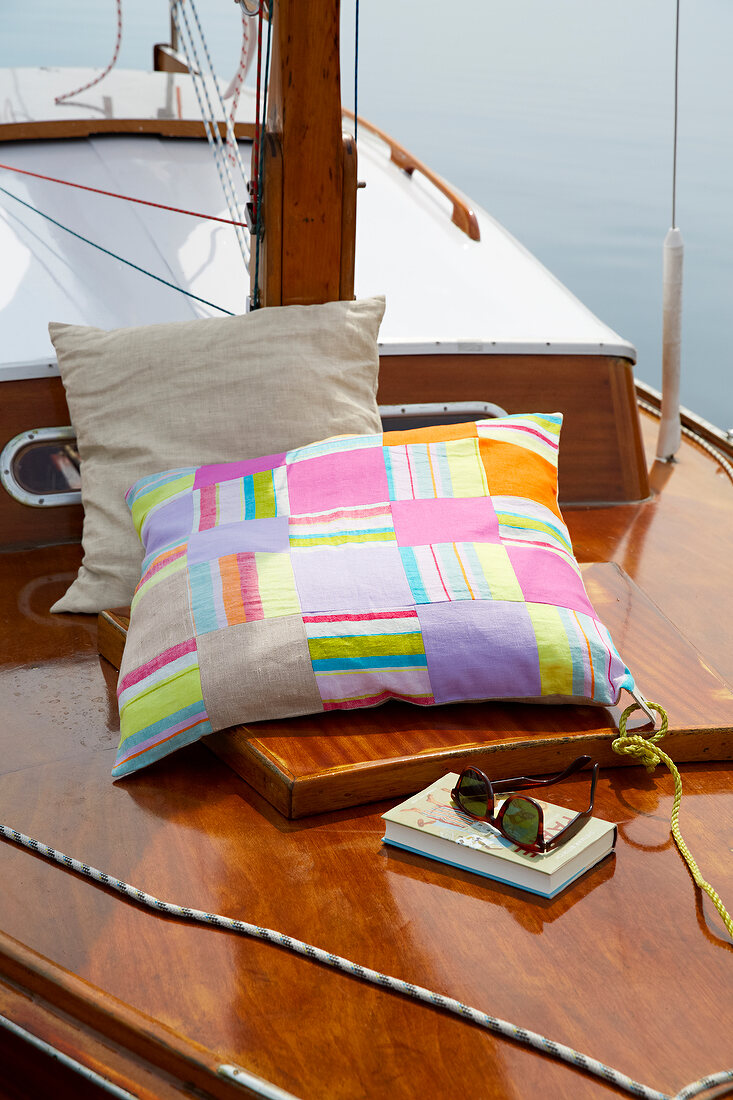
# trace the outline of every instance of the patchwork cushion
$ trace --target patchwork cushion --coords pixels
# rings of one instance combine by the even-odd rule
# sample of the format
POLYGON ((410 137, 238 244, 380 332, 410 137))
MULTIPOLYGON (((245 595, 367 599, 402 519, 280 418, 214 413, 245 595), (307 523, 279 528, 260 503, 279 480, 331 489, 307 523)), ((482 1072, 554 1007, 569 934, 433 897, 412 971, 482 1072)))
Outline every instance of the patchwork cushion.
POLYGON ((612 704, 635 683, 590 605, 557 502, 557 458, 561 416, 521 415, 460 425, 331 439, 259 460, 174 470, 138 480, 126 498, 146 552, 118 683, 122 738, 113 775, 123 776, 213 731, 235 724, 330 710, 374 706, 394 697, 420 705, 496 699, 612 704))
POLYGON ((76 581, 51 610, 91 612, 129 603, 140 575, 141 545, 130 525, 123 494, 135 479, 168 467, 256 457, 269 450, 286 450, 329 434, 378 431, 381 425, 376 402, 378 363, 377 335, 384 309, 384 298, 309 306, 272 307, 241 316, 110 330, 52 323, 48 328, 56 350, 81 457, 84 559, 76 581))

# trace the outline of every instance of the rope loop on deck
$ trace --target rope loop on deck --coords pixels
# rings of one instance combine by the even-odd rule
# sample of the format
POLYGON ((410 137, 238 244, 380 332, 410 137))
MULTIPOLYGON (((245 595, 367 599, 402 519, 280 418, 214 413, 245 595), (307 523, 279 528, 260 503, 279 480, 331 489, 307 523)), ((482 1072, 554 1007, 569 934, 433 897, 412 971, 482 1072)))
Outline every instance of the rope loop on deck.
POLYGON ((647 737, 637 734, 627 734, 626 730, 629 717, 638 709, 642 709, 637 703, 632 704, 625 709, 619 721, 619 737, 612 742, 612 749, 619 754, 634 756, 644 765, 647 771, 651 773, 666 754, 655 747, 655 743, 661 740, 668 731, 668 717, 665 709, 655 703, 649 702, 648 707, 660 716, 660 729, 647 737))
POLYGON ((687 865, 697 887, 706 892, 711 899, 729 934, 733 940, 733 920, 717 892, 703 877, 695 860, 682 836, 679 826, 679 813, 682 796, 682 783, 679 771, 674 761, 657 744, 668 732, 668 717, 664 708, 650 701, 647 705, 660 716, 660 728, 648 737, 637 734, 626 734, 627 720, 640 706, 634 703, 626 708, 619 721, 619 735, 612 743, 613 750, 620 755, 634 756, 651 774, 659 763, 663 763, 669 770, 674 780, 675 790, 671 818, 671 832, 676 845, 687 865))

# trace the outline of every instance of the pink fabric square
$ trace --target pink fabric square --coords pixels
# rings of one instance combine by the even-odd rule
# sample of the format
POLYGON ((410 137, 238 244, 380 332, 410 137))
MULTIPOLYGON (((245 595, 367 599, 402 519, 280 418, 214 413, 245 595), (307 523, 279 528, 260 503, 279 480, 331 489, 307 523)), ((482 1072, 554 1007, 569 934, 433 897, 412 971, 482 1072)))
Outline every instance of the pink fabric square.
POLYGON ((474 498, 447 498, 392 501, 392 514, 398 546, 409 546, 455 542, 500 542, 497 517, 489 497, 474 498))
POLYGON ((505 546, 526 602, 543 603, 576 610, 595 618, 595 613, 588 598, 582 581, 571 564, 555 552, 534 547, 505 546))
POLYGON ((388 482, 381 445, 319 456, 288 465, 287 470, 290 511, 292 515, 321 511, 332 508, 384 502, 389 500, 388 482))
POLYGON ((200 467, 195 473, 194 489, 198 489, 221 482, 237 479, 284 465, 286 455, 284 453, 230 463, 219 463, 200 467))

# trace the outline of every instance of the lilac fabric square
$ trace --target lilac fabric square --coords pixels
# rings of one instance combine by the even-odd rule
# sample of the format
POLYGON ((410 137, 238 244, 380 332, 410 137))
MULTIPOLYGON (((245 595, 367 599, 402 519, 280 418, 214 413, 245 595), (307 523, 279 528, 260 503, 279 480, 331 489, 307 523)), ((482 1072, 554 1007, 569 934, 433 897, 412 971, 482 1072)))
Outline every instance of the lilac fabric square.
POLYGON ((292 514, 315 512, 334 508, 379 503, 389 500, 388 482, 381 445, 323 455, 296 462, 287 466, 290 509, 292 514))
POLYGON ((398 549, 393 545, 350 546, 338 549, 316 550, 291 555, 297 590, 303 612, 354 611, 363 612, 412 606, 413 599, 398 549))
POLYGON ((194 533, 189 540, 188 549, 188 564, 190 565, 219 558, 238 553, 259 551, 264 552, 289 552, 288 516, 274 518, 249 520, 225 525, 194 533))
POLYGON ((528 546, 506 545, 507 552, 526 601, 560 606, 579 611, 595 618, 595 613, 585 591, 582 581, 571 564, 559 554, 549 550, 528 546))
POLYGON ((194 483, 194 489, 199 489, 219 482, 237 479, 274 468, 284 464, 286 455, 283 453, 275 455, 229 463, 222 463, 203 466, 196 471, 194 483))
POLYGON ((535 698, 541 694, 539 657, 535 635, 526 605, 520 603, 497 601, 462 601, 418 605, 417 610, 422 632, 430 679, 436 703, 445 703, 458 700, 479 700, 489 698, 535 698))
POLYGON ((193 499, 191 493, 186 493, 173 499, 149 514, 142 526, 141 537, 146 548, 146 555, 155 554, 162 548, 172 542, 183 542, 191 535, 194 523, 193 499))
POLYGON ((408 500, 392 501, 392 514, 398 545, 408 546, 460 542, 500 542, 497 516, 489 497, 474 498, 453 498, 408 500))

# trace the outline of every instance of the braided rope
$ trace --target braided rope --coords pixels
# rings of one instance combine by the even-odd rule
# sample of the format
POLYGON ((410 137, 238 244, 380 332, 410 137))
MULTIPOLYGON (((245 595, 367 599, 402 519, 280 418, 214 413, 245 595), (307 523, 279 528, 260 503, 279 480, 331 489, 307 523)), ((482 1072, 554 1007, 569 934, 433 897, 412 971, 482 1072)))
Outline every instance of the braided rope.
MULTIPOLYGON (((194 20, 207 64, 212 85, 215 90, 219 105, 225 124, 226 141, 225 145, 229 154, 234 156, 234 161, 238 167, 246 188, 248 181, 247 173, 240 154, 236 137, 233 126, 233 119, 229 119, 216 76, 207 41, 202 28, 196 5, 194 0, 186 0, 194 20)), ((185 7, 183 12, 185 20, 185 7)))
POLYGON ((360 7, 359 0, 355 1, 355 25, 354 48, 354 144, 358 145, 358 95, 359 53, 359 39, 360 7))
MULTIPOLYGON (((234 78, 222 98, 226 99, 231 95, 232 99, 227 130, 227 145, 230 162, 233 166, 236 160, 234 150, 230 147, 229 134, 234 135, 234 128, 241 90, 251 61, 251 41, 249 31, 248 15, 244 6, 240 5, 242 24, 242 41, 239 64, 234 78)), ((237 142, 233 138, 235 147, 237 142)))
MULTIPOLYGON (((206 82, 200 74, 200 65, 194 39, 189 25, 185 7, 179 0, 175 0, 170 9, 191 76, 202 120, 227 204, 233 222, 239 223, 240 217, 235 189, 224 144, 222 140, 211 103, 206 82), (182 33, 185 26, 186 34, 182 33)), ((249 270, 249 248, 241 228, 235 225, 235 231, 245 267, 249 270)))
POLYGON ((109 64, 99 75, 89 82, 73 90, 55 97, 54 101, 57 105, 64 101, 93 87, 104 79, 116 64, 120 50, 122 35, 122 13, 121 0, 117 0, 116 4, 117 20, 116 42, 112 58, 109 64))
POLYGON ((466 1005, 455 999, 366 967, 277 931, 231 918, 164 901, 144 891, 42 843, 8 826, 0 824, 1 836, 67 868, 94 880, 126 896, 142 906, 196 923, 210 925, 271 943, 382 988, 422 1002, 439 1010, 450 1013, 491 1032, 516 1041, 601 1079, 605 1082, 644 1100, 687 1100, 718 1084, 733 1080, 733 1068, 711 1075, 689 1085, 673 1097, 646 1086, 610 1067, 570 1047, 466 1005))
MULTIPOLYGON (((255 240, 255 272, 252 308, 259 308, 260 304, 259 271, 260 267, 260 249, 262 237, 262 196, 264 176, 264 146, 263 135, 266 131, 269 77, 271 54, 271 45, 273 18, 269 17, 268 24, 265 57, 265 66, 261 116, 258 112, 257 139, 257 159, 255 167, 256 191, 255 240)), ((258 82, 260 75, 260 60, 262 49, 261 34, 258 38, 258 82)), ((265 0, 262 0, 260 9, 262 13, 262 6, 265 0)), ((262 16, 260 14, 260 32, 262 16)), ((258 93, 258 106, 260 101, 258 93)))
POLYGON ((613 750, 619 754, 635 757, 651 774, 659 763, 664 763, 673 776, 675 787, 674 801, 671 813, 671 832, 676 844, 686 863, 697 886, 708 894, 720 915, 729 934, 733 937, 733 920, 715 889, 703 878, 696 862, 681 834, 679 826, 679 812, 682 795, 682 783, 679 771, 675 763, 657 744, 668 732, 668 717, 665 710, 657 704, 649 702, 649 707, 661 717, 660 729, 647 738, 637 734, 631 735, 626 733, 627 722, 630 715, 640 708, 636 702, 627 707, 621 716, 619 723, 619 736, 612 743, 613 750))
MULTIPOLYGON (((260 0, 257 12, 257 36, 256 55, 257 61, 255 86, 256 90, 255 127, 252 163, 254 167, 254 171, 251 183, 251 195, 253 207, 253 219, 256 226, 258 223, 259 187, 259 153, 262 127, 261 110, 261 75, 263 6, 264 0, 260 0)), ((259 253, 257 242, 255 242, 256 267, 255 288, 257 281, 257 261, 259 253)), ((246 7, 245 0, 242 0, 242 4, 246 7)))
MULTIPOLYGON (((228 161, 225 144, 222 139, 211 102, 206 81, 201 74, 201 67, 192 31, 188 21, 185 7, 181 0, 174 0, 171 11, 191 76, 202 120, 232 220, 236 222, 240 221, 236 192, 228 161), (186 34, 182 30, 181 15, 186 34)), ((241 228, 236 230, 237 238, 246 269, 249 265, 249 249, 241 228)), ((214 83, 219 90, 214 77, 214 83)))

